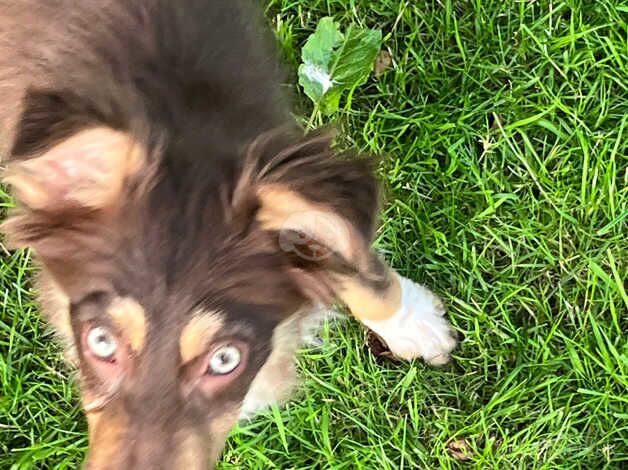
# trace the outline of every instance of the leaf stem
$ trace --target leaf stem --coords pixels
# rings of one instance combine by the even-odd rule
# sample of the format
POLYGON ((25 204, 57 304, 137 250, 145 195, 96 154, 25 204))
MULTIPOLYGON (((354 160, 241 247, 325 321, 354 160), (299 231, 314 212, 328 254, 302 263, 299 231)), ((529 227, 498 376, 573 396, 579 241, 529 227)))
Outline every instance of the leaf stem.
POLYGON ((314 106, 311 114, 308 120, 306 127, 306 133, 308 133, 312 130, 314 129, 314 122, 315 118, 319 115, 319 108, 318 103, 314 103, 314 106))

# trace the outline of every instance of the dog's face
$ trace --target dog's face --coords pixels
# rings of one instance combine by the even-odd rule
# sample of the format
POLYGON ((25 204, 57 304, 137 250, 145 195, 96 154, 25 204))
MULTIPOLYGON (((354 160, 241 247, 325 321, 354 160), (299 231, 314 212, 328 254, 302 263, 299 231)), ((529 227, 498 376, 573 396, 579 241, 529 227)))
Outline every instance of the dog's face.
MULTIPOLYGON (((237 420, 241 405, 252 381, 271 352, 273 329, 280 321, 296 311, 302 299, 277 265, 267 264, 259 258, 276 256, 260 247, 249 255, 238 246, 248 243, 245 238, 219 244, 191 245, 189 253, 180 245, 174 245, 167 262, 146 260, 144 265, 129 262, 134 256, 159 257, 171 248, 149 244, 146 250, 127 241, 119 244, 106 278, 88 270, 89 263, 83 264, 77 276, 99 280, 97 288, 82 289, 71 306, 70 319, 80 362, 81 393, 89 424, 90 448, 88 468, 102 469, 111 468, 205 468, 218 456, 228 432, 237 420)), ((106 260, 92 260, 95 270, 101 270, 106 260)), ((151 224, 145 229, 160 232, 160 227, 151 224)))
POLYGON ((200 306, 189 311, 182 305, 144 307, 132 297, 114 297, 99 294, 90 296, 73 307, 72 320, 81 358, 82 398, 87 412, 91 445, 88 468, 206 468, 219 454, 227 434, 235 422, 248 387, 268 355, 271 347, 271 323, 264 318, 268 312, 256 305, 233 304, 220 310, 210 310, 200 306), (163 308, 182 310, 160 328, 157 318, 163 316, 163 308))
POLYGON ((82 129, 47 144, 10 165, 7 179, 23 209, 6 223, 5 229, 17 245, 33 247, 40 262, 69 301, 68 319, 78 357, 81 398, 88 417, 90 446, 87 469, 137 468, 207 468, 219 455, 251 384, 272 350, 275 327, 309 303, 334 301, 335 275, 352 269, 369 238, 377 199, 376 187, 366 167, 332 158, 326 137, 296 142, 286 149, 289 138, 261 137, 239 158, 222 162, 223 167, 187 166, 177 147, 162 141, 152 148, 125 132, 101 126, 82 129), (171 167, 177 157, 184 163, 171 167))

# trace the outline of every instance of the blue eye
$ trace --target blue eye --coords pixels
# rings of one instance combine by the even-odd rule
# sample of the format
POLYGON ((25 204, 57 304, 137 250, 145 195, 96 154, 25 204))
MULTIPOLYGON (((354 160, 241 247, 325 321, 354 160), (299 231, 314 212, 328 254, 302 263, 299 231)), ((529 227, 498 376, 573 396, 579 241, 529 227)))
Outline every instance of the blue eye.
POLYGON ((241 361, 241 353, 239 349, 232 345, 223 345, 212 352, 210 358, 207 372, 212 375, 225 375, 230 373, 237 368, 241 361))
POLYGON ((100 359, 107 360, 112 358, 116 352, 118 347, 118 344, 114 334, 106 327, 98 326, 93 328, 87 333, 86 342, 87 346, 92 354, 100 359))

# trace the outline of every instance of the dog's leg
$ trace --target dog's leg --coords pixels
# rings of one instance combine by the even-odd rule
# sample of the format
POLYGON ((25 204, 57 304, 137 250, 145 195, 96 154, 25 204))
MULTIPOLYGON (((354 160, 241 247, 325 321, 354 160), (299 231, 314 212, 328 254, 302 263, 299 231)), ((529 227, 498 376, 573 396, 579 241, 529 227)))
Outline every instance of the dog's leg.
POLYGON ((275 328, 272 342, 272 351, 266 362, 258 373, 250 387, 241 409, 240 418, 244 420, 254 417, 260 411, 274 404, 280 405, 289 399, 291 395, 300 384, 296 366, 296 355, 298 350, 302 345, 313 345, 312 337, 317 334, 325 320, 334 317, 334 311, 321 305, 308 305, 281 323, 275 328))
POLYGON ((427 288, 401 276, 371 253, 368 269, 360 274, 342 277, 339 297, 357 319, 384 339, 390 349, 396 356, 406 359, 423 358, 428 364, 437 365, 446 363, 449 359, 449 353, 454 349, 456 342, 453 329, 445 317, 445 308, 443 302, 427 288))

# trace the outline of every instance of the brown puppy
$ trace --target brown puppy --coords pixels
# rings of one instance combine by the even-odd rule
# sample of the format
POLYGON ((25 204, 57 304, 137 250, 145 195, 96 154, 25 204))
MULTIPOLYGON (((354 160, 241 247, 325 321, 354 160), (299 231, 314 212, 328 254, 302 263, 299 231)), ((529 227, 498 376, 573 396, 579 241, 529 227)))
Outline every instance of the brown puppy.
POLYGON ((203 469, 214 463, 236 419, 287 397, 294 382, 293 356, 300 342, 302 322, 322 307, 339 301, 386 340, 393 352, 408 359, 421 357, 434 364, 445 362, 454 344, 441 302, 431 292, 392 272, 370 249, 378 205, 378 188, 367 159, 332 153, 327 135, 304 136, 291 123, 269 41, 258 25, 259 16, 239 1, 231 0, 0 0, 0 149, 8 160, 5 181, 10 184, 20 207, 3 226, 14 246, 32 247, 41 266, 40 297, 47 317, 68 345, 70 359, 77 365, 89 427, 90 445, 88 469, 203 469))

